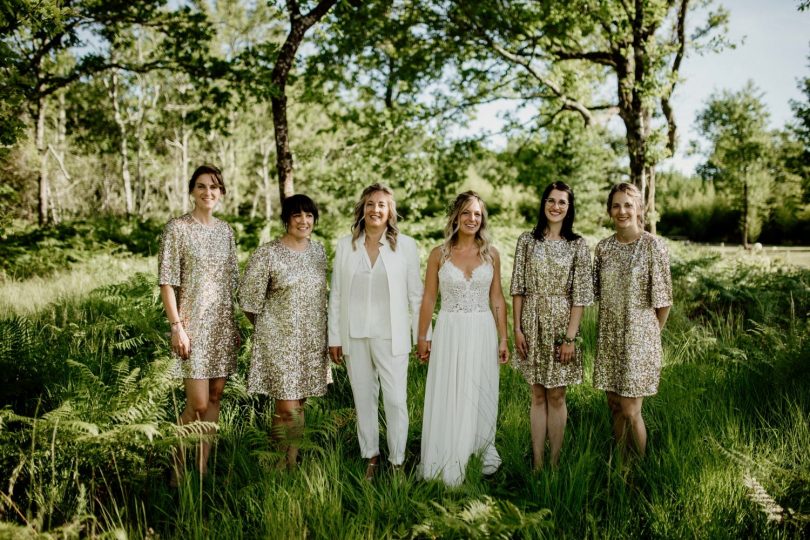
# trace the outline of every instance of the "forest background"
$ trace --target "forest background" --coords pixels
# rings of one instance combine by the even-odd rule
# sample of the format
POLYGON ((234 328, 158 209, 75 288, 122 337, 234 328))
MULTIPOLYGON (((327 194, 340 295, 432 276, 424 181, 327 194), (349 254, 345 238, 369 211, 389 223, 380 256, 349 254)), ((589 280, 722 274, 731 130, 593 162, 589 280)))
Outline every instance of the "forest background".
MULTIPOLYGON (((808 528, 808 396, 807 387, 808 273, 759 254, 715 255, 687 242, 806 244, 810 234, 810 76, 797 81, 803 97, 791 103, 792 120, 774 130, 757 86, 714 93, 697 116, 699 166, 694 176, 660 169, 682 135, 675 123, 672 99, 688 56, 734 46, 726 36, 729 11, 711 1, 655 0, 498 2, 408 1, 217 2, 1 0, 0 5, 0 383, 0 534, 212 536, 542 536, 554 533, 610 536, 799 535, 808 528), (318 236, 327 246, 346 229, 355 198, 364 185, 380 181, 394 187, 404 230, 418 239, 423 250, 438 241, 447 204, 458 191, 471 188, 483 193, 509 276, 512 244, 536 219, 540 192, 551 179, 568 182, 577 194, 577 229, 593 241, 609 233, 603 198, 611 183, 631 180, 644 191, 650 228, 671 241, 677 305, 666 335, 668 385, 651 404, 652 440, 660 456, 630 470, 613 464, 599 393, 584 387, 571 392, 571 409, 582 416, 566 444, 573 457, 558 472, 531 482, 526 465, 526 388, 504 367, 499 440, 507 470, 492 482, 475 474, 460 493, 396 475, 371 488, 358 481, 351 404, 340 371, 335 395, 315 403, 308 419, 311 458, 292 479, 275 473, 266 441, 269 408, 246 394, 238 376, 228 388, 216 469, 226 479, 189 484, 173 496, 159 481, 172 443, 200 435, 172 427, 177 388, 165 375, 165 324, 155 292, 154 259, 158 236, 166 220, 190 209, 186 180, 201 161, 221 166, 229 192, 218 211, 237 231, 241 258, 279 232, 279 200, 295 192, 308 193, 322 206, 318 236), (459 135, 482 104, 509 99, 523 112, 502 119, 503 148, 492 148, 485 135, 459 135)), ((418 427, 424 371, 412 367, 412 425, 418 427)), ((591 362, 595 314, 589 310, 583 329, 591 362)), ((242 370, 250 331, 243 319, 242 370)), ((408 448, 418 455, 418 428, 408 448)))

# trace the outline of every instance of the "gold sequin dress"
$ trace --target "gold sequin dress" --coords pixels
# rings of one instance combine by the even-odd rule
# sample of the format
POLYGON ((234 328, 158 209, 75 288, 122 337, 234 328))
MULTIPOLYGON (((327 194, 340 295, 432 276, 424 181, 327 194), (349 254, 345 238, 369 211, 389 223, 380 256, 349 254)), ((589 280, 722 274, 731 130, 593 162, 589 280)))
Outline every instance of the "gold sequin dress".
POLYGON ((572 306, 586 306, 593 302, 591 259, 587 244, 583 238, 572 240, 536 240, 531 232, 525 232, 519 237, 516 248, 510 292, 514 296, 523 296, 521 316, 521 327, 529 349, 525 360, 515 353, 513 360, 515 366, 529 384, 540 384, 547 388, 553 388, 582 383, 582 348, 577 346, 575 359, 564 364, 557 359, 554 342, 557 336, 566 334, 572 306))
POLYGON ((595 249, 594 289, 599 308, 597 350, 593 378, 594 387, 613 392, 625 397, 641 397, 657 394, 663 355, 659 327, 654 308, 672 306, 672 290, 668 251, 663 240, 644 231, 638 240, 625 244, 618 242, 614 235, 600 241, 595 249))
POLYGON ((248 379, 248 392, 266 394, 278 400, 291 400, 324 395, 331 380, 327 341, 327 319, 326 254, 321 244, 312 241, 304 252, 292 250, 277 239, 259 247, 251 256, 240 283, 239 302, 244 311, 257 314, 253 337, 252 356, 248 379))
POLYGON ((194 219, 190 213, 169 221, 165 227, 161 239, 158 259, 160 285, 171 285, 175 292, 179 316, 190 341, 191 348, 189 357, 186 361, 175 355, 174 375, 181 378, 203 379, 225 377, 236 371, 238 340, 238 330, 234 316, 234 297, 238 280, 238 269, 233 231, 227 223, 216 218, 211 226, 204 225, 194 219))

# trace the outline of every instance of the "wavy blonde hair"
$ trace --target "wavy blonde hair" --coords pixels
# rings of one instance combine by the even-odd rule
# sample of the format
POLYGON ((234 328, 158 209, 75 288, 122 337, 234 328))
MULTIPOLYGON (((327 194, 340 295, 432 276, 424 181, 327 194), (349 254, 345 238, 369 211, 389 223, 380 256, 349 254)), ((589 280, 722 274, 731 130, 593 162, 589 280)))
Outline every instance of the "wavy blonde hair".
POLYGON ((464 210, 470 205, 473 200, 477 200, 481 208, 482 214, 480 227, 475 236, 475 242, 478 247, 479 256, 483 262, 493 263, 493 257, 491 249, 492 245, 487 230, 488 216, 485 203, 477 193, 473 191, 467 191, 458 195, 448 210, 448 220, 444 230, 445 241, 440 248, 442 255, 442 263, 450 258, 451 248, 455 246, 458 240, 459 223, 459 217, 464 210))
POLYGON ((381 192, 387 195, 389 199, 388 204, 388 209, 389 213, 388 218, 386 236, 392 251, 396 251, 398 233, 396 205, 393 190, 388 186, 378 183, 374 183, 364 189, 354 209, 354 221, 351 227, 352 235, 352 249, 356 250, 356 241, 361 233, 365 231, 364 208, 367 201, 375 192, 381 192))
POLYGON ((610 214, 612 204, 614 195, 619 192, 622 192, 629 196, 633 201, 637 211, 637 219, 639 227, 643 230, 644 226, 644 216, 645 208, 641 191, 634 184, 623 182, 612 186, 607 199, 607 211, 609 216, 610 214))

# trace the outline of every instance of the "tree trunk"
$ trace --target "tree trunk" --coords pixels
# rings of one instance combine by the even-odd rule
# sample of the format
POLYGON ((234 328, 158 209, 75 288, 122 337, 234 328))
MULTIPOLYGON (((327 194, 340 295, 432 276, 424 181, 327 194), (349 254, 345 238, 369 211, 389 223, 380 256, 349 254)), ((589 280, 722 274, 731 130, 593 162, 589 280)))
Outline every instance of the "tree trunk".
POLYGON ((271 98, 274 127, 276 153, 276 163, 279 185, 279 191, 280 201, 294 194, 293 159, 290 149, 286 108, 287 97, 283 95, 271 98))
POLYGON ((48 157, 48 149, 45 143, 45 121, 46 107, 45 98, 40 96, 38 100, 36 114, 37 118, 36 127, 36 145, 39 158, 39 171, 38 184, 39 190, 38 213, 39 225, 42 226, 49 224, 49 198, 48 157))
POLYGON ((272 211, 272 200, 271 202, 272 191, 270 177, 270 171, 269 160, 271 147, 264 139, 260 143, 260 150, 262 157, 262 166, 260 172, 263 184, 264 198, 264 213, 267 220, 271 219, 272 211))
POLYGON ((119 145, 119 153, 121 162, 121 176, 123 183, 123 190, 125 205, 125 212, 127 216, 131 216, 134 211, 132 187, 128 158, 128 126, 122 115, 118 101, 118 74, 116 70, 112 70, 110 77, 110 97, 113 105, 114 119, 119 131, 120 140, 119 145))
POLYGON ((271 98, 276 146, 276 158, 280 198, 282 202, 288 196, 294 194, 293 171, 293 160, 289 145, 289 135, 286 108, 287 104, 286 89, 286 83, 295 58, 296 53, 308 29, 326 15, 329 10, 336 4, 337 0, 320 0, 307 15, 302 15, 297 1, 287 0, 287 7, 290 20, 290 30, 280 50, 271 75, 271 82, 276 87, 278 94, 271 98))

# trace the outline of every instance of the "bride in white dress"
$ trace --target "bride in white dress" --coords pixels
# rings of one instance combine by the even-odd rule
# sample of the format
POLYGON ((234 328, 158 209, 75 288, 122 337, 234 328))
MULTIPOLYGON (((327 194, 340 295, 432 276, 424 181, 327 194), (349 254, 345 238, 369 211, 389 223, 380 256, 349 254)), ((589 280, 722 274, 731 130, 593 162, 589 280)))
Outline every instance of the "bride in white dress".
POLYGON ((430 361, 426 385, 422 436, 420 473, 425 479, 438 478, 448 485, 455 486, 463 482, 468 459, 474 454, 481 455, 484 475, 496 472, 501 460, 494 445, 498 403, 499 364, 508 362, 506 323, 506 308, 501 285, 499 252, 490 244, 486 231, 487 217, 484 203, 475 192, 469 191, 458 196, 453 204, 445 231, 445 242, 432 250, 428 260, 423 298, 420 312, 417 354, 422 362, 430 361), (438 292, 441 292, 441 306, 431 342, 426 339, 438 292))

